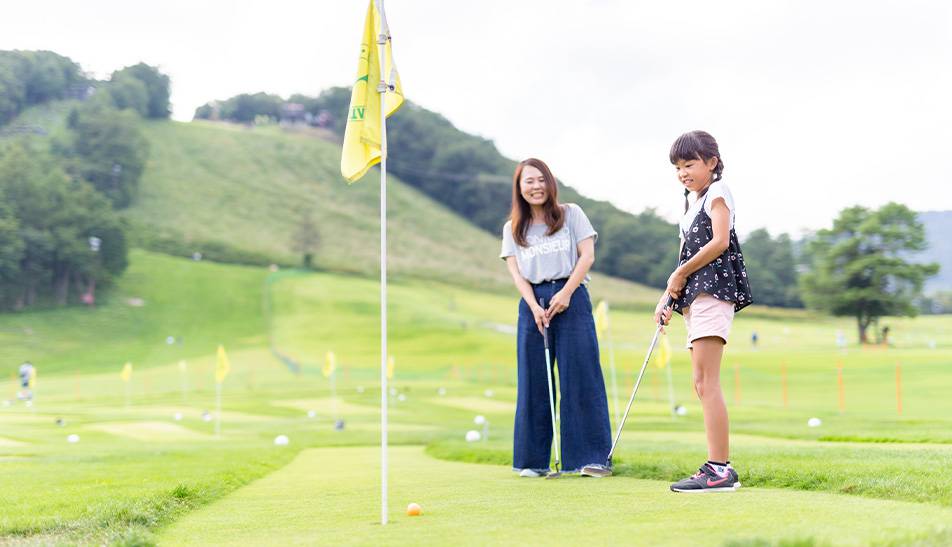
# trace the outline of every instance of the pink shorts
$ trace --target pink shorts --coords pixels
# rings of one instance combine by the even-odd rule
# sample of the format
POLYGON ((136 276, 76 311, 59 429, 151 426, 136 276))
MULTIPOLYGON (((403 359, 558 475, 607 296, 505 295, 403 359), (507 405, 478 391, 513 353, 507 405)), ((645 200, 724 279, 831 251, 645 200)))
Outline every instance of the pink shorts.
POLYGON ((705 337, 720 337, 726 345, 734 316, 734 303, 717 299, 706 293, 701 293, 695 299, 690 306, 683 310, 683 315, 686 325, 688 334, 687 339, 687 348, 692 348, 692 342, 705 337))

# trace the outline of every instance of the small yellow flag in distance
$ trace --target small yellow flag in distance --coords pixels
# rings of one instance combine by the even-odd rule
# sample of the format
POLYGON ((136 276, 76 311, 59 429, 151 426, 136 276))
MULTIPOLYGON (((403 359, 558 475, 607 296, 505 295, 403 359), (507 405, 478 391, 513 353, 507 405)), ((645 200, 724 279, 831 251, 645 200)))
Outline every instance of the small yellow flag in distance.
POLYGON ((395 362, 394 357, 390 354, 387 361, 387 378, 392 379, 394 374, 395 362))
POLYGON ((131 380, 132 370, 133 370, 131 362, 126 362, 123 367, 121 373, 121 377, 124 382, 128 382, 131 380))
POLYGON ((336 356, 333 351, 328 351, 326 355, 326 359, 325 364, 322 370, 324 377, 329 377, 335 372, 337 367, 336 356))
POLYGON ((215 378, 217 383, 221 384, 229 372, 230 370, 230 362, 224 349, 223 345, 219 345, 217 352, 217 360, 215 374, 215 378))
POLYGON ((594 316, 596 332, 598 338, 601 339, 605 336, 608 328, 608 317, 609 309, 606 301, 602 300, 597 306, 594 312, 594 316))
POLYGON ((30 369, 30 374, 28 382, 28 386, 30 389, 34 389, 36 387, 36 383, 37 375, 36 369, 35 367, 30 369))
POLYGON ((657 368, 664 368, 670 362, 671 356, 671 346, 667 335, 666 333, 661 336, 659 347, 654 357, 654 363, 657 368))
POLYGON ((353 86, 342 148, 341 173, 350 184, 359 179, 374 165, 380 162, 382 155, 382 131, 380 115, 380 95, 377 90, 381 75, 377 38, 379 34, 387 35, 387 42, 384 48, 385 68, 383 78, 391 88, 384 96, 386 116, 392 115, 404 102, 402 86, 393 61, 389 32, 374 0, 370 0, 363 31, 358 65, 357 78, 353 86))

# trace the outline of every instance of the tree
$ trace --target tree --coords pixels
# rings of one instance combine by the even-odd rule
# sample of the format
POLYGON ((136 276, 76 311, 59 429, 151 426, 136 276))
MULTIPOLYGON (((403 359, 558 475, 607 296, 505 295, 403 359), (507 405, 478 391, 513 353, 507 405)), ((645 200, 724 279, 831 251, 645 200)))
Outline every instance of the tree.
POLYGON ((134 111, 143 117, 148 117, 150 99, 148 90, 145 84, 140 80, 128 74, 120 74, 113 77, 105 89, 111 99, 112 104, 118 109, 122 110, 129 109, 134 111))
POLYGON ((108 285, 125 270, 127 263, 125 227, 104 196, 83 180, 71 180, 47 153, 30 147, 28 143, 18 143, 6 149, 0 159, 0 203, 6 204, 0 210, 0 292, 4 297, 3 306, 16 309, 32 306, 46 297, 61 305, 68 302, 71 295, 91 293, 93 287, 108 285), (10 217, 16 221, 16 240, 9 245, 3 240, 9 238, 10 217), (10 259, 15 257, 16 248, 20 249, 15 271, 10 271, 10 259))
POLYGON ((319 231, 314 221, 312 211, 308 208, 304 208, 300 213, 298 224, 292 236, 292 250, 302 255, 302 266, 307 269, 313 268, 313 257, 319 247, 321 240, 319 231))
POLYGON ((808 306, 840 316, 852 316, 856 318, 860 343, 868 343, 867 328, 885 316, 915 316, 918 311, 914 303, 921 295, 924 279, 938 272, 938 264, 914 264, 905 259, 909 252, 926 249, 925 230, 913 211, 898 203, 888 203, 876 211, 857 206, 843 210, 835 221, 832 228, 819 231, 808 246, 812 264, 809 270, 801 275, 800 282, 803 297, 808 306))
POLYGON ((746 264, 753 277, 751 281, 754 297, 759 304, 783 307, 802 307, 802 302, 799 296, 798 273, 792 242, 788 234, 780 234, 774 239, 766 229, 758 229, 750 233, 742 244, 746 264))
POLYGON ((148 143, 139 129, 137 116, 129 112, 119 112, 102 104, 92 101, 74 110, 69 117, 69 127, 71 131, 66 143, 59 143, 54 149, 61 155, 67 158, 67 170, 77 178, 87 181, 108 198, 116 208, 124 208, 131 204, 138 190, 139 181, 148 155, 148 143))
POLYGON ((149 118, 164 119, 169 117, 171 113, 170 102, 170 80, 168 76, 162 73, 156 68, 143 63, 139 63, 114 72, 111 77, 112 81, 128 77, 139 80, 145 86, 148 96, 148 104, 144 116, 149 118))

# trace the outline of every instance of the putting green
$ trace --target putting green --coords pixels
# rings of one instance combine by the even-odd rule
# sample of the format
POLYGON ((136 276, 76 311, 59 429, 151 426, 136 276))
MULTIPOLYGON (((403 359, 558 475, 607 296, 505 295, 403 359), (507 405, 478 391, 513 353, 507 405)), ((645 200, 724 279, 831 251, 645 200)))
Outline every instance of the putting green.
POLYGON ((159 544, 355 544, 533 544, 537 543, 592 544, 720 544, 728 540, 763 539, 773 541, 810 538, 820 543, 853 545, 902 538, 947 526, 952 520, 952 509, 929 505, 803 491, 747 488, 733 494, 681 495, 668 492, 666 483, 617 477, 600 480, 569 476, 558 480, 520 479, 505 467, 441 461, 427 457, 421 446, 391 448, 390 526, 379 526, 379 449, 369 447, 305 449, 288 466, 239 490, 216 503, 193 512, 162 531, 159 544), (423 505, 423 517, 405 517, 405 506, 412 501, 423 505))
POLYGON ((430 399, 428 402, 476 412, 491 413, 500 413, 513 414, 515 411, 515 403, 510 401, 504 401, 487 398, 471 397, 443 397, 430 399))
POLYGON ((193 431, 177 424, 161 422, 119 422, 117 423, 106 423, 86 426, 90 429, 142 441, 154 441, 211 440, 211 436, 193 431))
MULTIPOLYGON (((303 399, 272 401, 270 404, 274 406, 305 411, 313 410, 319 414, 323 419, 333 415, 336 407, 337 414, 341 416, 370 415, 374 415, 379 414, 379 408, 375 406, 359 405, 346 402, 339 398, 336 402, 331 398, 318 398, 314 399, 303 399)), ((390 412, 395 412, 392 408, 390 412)))

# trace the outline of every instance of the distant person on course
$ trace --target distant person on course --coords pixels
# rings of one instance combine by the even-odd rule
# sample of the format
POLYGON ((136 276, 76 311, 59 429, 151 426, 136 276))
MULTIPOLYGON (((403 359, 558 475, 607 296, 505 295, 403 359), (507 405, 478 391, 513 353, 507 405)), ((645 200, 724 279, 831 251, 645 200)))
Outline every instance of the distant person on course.
POLYGON ((35 367, 28 361, 21 364, 19 368, 19 377, 21 389, 17 397, 22 400, 28 401, 32 400, 32 389, 35 367))
POLYGON ((517 338, 518 378, 514 438, 513 468, 523 477, 539 477, 548 473, 553 434, 548 395, 547 369, 544 352, 543 327, 548 328, 550 355, 559 372, 561 451, 564 470, 570 472, 602 462, 612 443, 606 393, 599 358, 599 351, 588 288, 588 273, 594 262, 594 250, 597 233, 578 204, 559 204, 557 181, 546 164, 532 157, 519 163, 514 173, 510 219, 503 228, 502 256, 522 297, 519 303, 517 338))
POLYGON ((683 314, 687 329, 695 390, 702 404, 708 447, 708 461, 692 476, 671 485, 671 490, 678 492, 732 491, 740 487, 739 477, 729 462, 729 422, 720 382, 720 371, 722 356, 732 324, 734 314, 752 302, 744 260, 734 228, 735 208, 731 192, 720 178, 724 168, 717 143, 711 135, 702 131, 692 131, 679 137, 671 147, 669 159, 676 169, 677 178, 684 188, 685 212, 679 224, 681 244, 678 266, 669 278, 667 288, 656 309, 655 321, 662 319, 666 325, 671 318, 671 309, 663 307, 668 295, 674 299, 673 310, 683 314), (687 198, 693 194, 693 202, 687 198))

